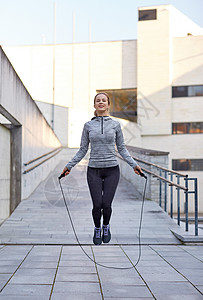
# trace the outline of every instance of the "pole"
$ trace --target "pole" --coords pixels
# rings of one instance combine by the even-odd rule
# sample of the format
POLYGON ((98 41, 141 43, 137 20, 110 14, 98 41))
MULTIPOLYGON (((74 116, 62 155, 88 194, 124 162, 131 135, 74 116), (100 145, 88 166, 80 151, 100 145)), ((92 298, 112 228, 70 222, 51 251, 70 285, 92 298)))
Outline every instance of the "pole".
POLYGON ((197 182, 197 178, 195 178, 194 181, 195 187, 194 192, 195 190, 195 236, 198 236, 198 195, 197 182))
POLYGON ((88 113, 90 112, 91 106, 91 23, 89 20, 88 33, 88 96, 89 99, 88 103, 89 101, 88 109, 88 113))
POLYGON ((53 46, 53 85, 52 102, 52 128, 54 131, 54 116, 55 112, 54 114, 55 102, 55 55, 56 39, 56 2, 54 2, 54 20, 53 37, 53 43, 54 41, 53 46))
POLYGON ((75 12, 73 12, 72 15, 72 99, 71 106, 73 109, 74 97, 74 52, 75 36, 75 12))

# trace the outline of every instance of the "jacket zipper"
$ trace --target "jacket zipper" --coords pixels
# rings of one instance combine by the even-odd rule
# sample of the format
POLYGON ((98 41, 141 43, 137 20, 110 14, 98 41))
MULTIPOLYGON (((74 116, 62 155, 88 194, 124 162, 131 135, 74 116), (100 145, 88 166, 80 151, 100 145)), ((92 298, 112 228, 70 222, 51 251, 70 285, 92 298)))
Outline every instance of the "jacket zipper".
POLYGON ((101 117, 101 134, 103 134, 103 117, 101 117))

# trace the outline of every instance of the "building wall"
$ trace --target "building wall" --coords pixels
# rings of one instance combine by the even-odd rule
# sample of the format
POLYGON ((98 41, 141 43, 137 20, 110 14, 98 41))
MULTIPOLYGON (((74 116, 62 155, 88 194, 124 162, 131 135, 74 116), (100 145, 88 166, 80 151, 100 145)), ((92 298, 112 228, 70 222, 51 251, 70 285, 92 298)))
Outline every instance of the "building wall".
POLYGON ((8 129, 0 124, 0 176, 0 222, 8 217, 10 213, 10 133, 8 129))
POLYGON ((68 129, 67 123, 68 117, 68 108, 63 106, 56 105, 52 105, 52 104, 40 101, 35 101, 37 105, 43 114, 45 118, 51 127, 53 126, 55 132, 57 132, 57 136, 62 144, 63 145, 67 145, 68 143, 68 133, 67 135, 68 129), (52 122, 53 120, 54 118, 54 122, 52 122))
POLYGON ((137 50, 138 54, 137 59, 138 63, 137 67, 138 79, 137 83, 138 93, 138 117, 143 114, 143 110, 142 103, 147 101, 153 105, 158 110, 156 114, 150 111, 146 117, 142 119, 141 123, 142 129, 142 136, 158 134, 163 135, 171 133, 171 87, 170 89, 171 81, 171 61, 172 57, 171 46, 171 39, 169 27, 170 26, 169 19, 169 11, 165 9, 165 6, 160 6, 156 7, 150 7, 150 9, 157 9, 157 20, 138 21, 138 31, 137 50))
MULTIPOLYGON (((8 152, 11 157, 11 171, 12 169, 11 175, 15 172, 18 167, 18 175, 14 182, 17 184, 22 181, 22 196, 20 200, 28 197, 40 182, 46 178, 48 173, 54 168, 57 162, 57 159, 51 159, 46 163, 26 174, 22 175, 23 171, 28 168, 24 164, 61 146, 61 144, 57 137, 45 119, 43 115, 31 97, 10 63, 3 50, 0 47, 0 75, 1 73, 0 82, 0 113, 10 121, 10 131, 12 138, 12 152, 8 152), (19 155, 19 157, 15 158, 15 154, 19 155)), ((15 184, 11 181, 11 190, 15 184)), ((16 197, 20 195, 16 188, 16 197)), ((4 178, 8 179, 6 174, 4 178)), ((8 139, 7 143, 9 143, 9 137, 8 139)))
MULTIPOLYGON (((171 168, 172 159, 180 159, 203 158, 202 154, 203 144, 202 134, 194 134, 172 135, 172 122, 202 122, 203 101, 203 97, 172 98, 172 86, 185 85, 203 84, 203 66, 202 62, 203 36, 187 36, 187 33, 198 34, 203 32, 199 27, 181 13, 171 6, 163 5, 164 6, 145 7, 139 9, 157 9, 157 20, 138 21, 138 39, 137 43, 138 59, 138 82, 137 86, 138 90, 138 116, 140 124, 142 147, 156 150, 169 151, 169 168, 171 168)), ((203 172, 186 172, 190 176, 198 177, 198 183, 199 207, 201 212, 203 212, 203 172)), ((192 199, 189 204, 191 209, 195 209, 194 208, 192 199)))
POLYGON ((65 126, 66 130, 61 131, 61 126, 57 125, 59 118, 61 123, 61 114, 55 115, 55 120, 56 126, 55 131, 64 146, 74 147, 78 147, 80 139, 81 130, 84 122, 89 120, 93 115, 93 101, 96 91, 100 89, 108 89, 135 88, 137 79, 136 65, 137 61, 136 48, 136 40, 131 41, 96 42, 94 43, 82 43, 59 45, 55 45, 55 88, 54 103, 53 99, 53 45, 6 47, 4 49, 23 82, 33 98, 45 114, 47 119, 52 120, 52 111, 50 106, 43 105, 41 102, 45 102, 50 104, 54 104, 60 107, 69 108, 69 118, 67 118, 65 126), (78 113, 74 114, 77 109, 78 113))
POLYGON ((202 60, 203 62, 203 54, 202 50, 203 40, 203 35, 201 36, 190 36, 175 38, 173 38, 173 79, 172 83, 174 86, 202 84, 203 65, 202 60))

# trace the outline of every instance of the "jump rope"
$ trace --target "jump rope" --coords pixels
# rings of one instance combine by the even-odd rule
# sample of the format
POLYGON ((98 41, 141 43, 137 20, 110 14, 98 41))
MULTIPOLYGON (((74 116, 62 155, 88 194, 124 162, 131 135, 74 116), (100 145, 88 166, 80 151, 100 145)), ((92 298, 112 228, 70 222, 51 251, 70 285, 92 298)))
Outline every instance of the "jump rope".
POLYGON ((109 266, 99 263, 92 258, 85 250, 81 244, 77 235, 75 228, 70 212, 69 208, 66 201, 63 189, 61 183, 61 178, 65 177, 65 173, 62 173, 58 178, 61 191, 65 206, 70 220, 71 226, 77 242, 81 249, 88 258, 95 264, 102 267, 110 269, 126 270, 134 268, 137 266, 140 260, 141 256, 141 229, 143 216, 143 212, 145 196, 147 183, 147 176, 143 173, 138 171, 140 176, 144 178, 145 178, 145 183, 141 208, 140 217, 139 229, 138 236, 138 242, 139 252, 137 262, 130 267, 121 267, 109 266))

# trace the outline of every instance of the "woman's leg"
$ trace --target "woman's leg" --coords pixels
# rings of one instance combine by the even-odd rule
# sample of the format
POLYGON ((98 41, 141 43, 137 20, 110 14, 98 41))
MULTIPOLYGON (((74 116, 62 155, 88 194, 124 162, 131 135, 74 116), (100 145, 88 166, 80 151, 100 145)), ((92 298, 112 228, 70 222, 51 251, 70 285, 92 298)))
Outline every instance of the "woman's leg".
POLYGON ((108 225, 109 223, 112 211, 111 205, 117 188, 119 180, 120 174, 119 166, 115 166, 117 167, 106 168, 104 172, 103 170, 103 180, 104 178, 103 185, 103 195, 102 199, 103 217, 103 223, 104 225, 108 225))
POLYGON ((93 204, 92 214, 95 226, 95 227, 100 228, 101 224, 101 220, 102 200, 102 191, 103 181, 101 177, 100 178, 100 173, 98 169, 88 167, 87 174, 87 180, 91 196, 93 204))

